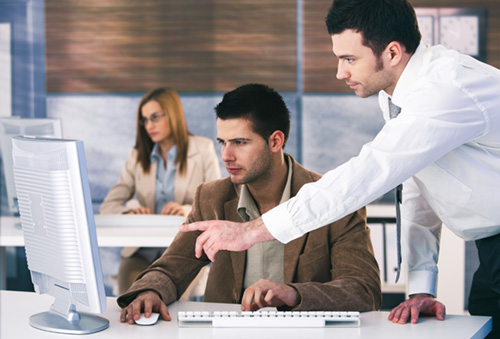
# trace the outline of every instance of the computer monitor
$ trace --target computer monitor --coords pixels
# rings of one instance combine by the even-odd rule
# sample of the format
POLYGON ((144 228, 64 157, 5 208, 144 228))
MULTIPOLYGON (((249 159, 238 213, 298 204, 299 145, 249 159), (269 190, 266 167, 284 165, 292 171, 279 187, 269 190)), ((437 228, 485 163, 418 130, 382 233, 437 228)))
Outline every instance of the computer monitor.
POLYGON ((99 251, 92 208, 83 141, 22 136, 12 137, 13 169, 28 266, 36 293, 53 295, 55 300, 49 311, 30 316, 30 325, 38 329, 60 333, 85 334, 97 332, 109 327, 109 321, 96 315, 78 312, 103 313, 106 307, 106 299, 99 251))
POLYGON ((1 211, 3 216, 5 214, 18 215, 18 208, 13 177, 12 164, 12 157, 11 153, 12 147, 11 137, 19 135, 27 135, 47 137, 60 138, 62 137, 61 119, 51 118, 31 118, 9 117, 0 117, 0 154, 3 164, 2 168, 3 176, 0 172, 0 182, 5 183, 1 189, 0 194, 6 196, 5 205, 2 201, 1 211))

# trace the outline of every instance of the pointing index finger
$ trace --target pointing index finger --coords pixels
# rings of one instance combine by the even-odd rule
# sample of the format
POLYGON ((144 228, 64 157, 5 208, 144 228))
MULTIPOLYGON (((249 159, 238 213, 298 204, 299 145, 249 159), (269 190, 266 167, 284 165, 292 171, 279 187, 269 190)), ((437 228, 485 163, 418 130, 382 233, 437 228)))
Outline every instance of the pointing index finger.
POLYGON ((185 224, 181 225, 179 229, 181 232, 198 231, 204 231, 209 228, 210 224, 206 222, 193 222, 195 223, 185 224))

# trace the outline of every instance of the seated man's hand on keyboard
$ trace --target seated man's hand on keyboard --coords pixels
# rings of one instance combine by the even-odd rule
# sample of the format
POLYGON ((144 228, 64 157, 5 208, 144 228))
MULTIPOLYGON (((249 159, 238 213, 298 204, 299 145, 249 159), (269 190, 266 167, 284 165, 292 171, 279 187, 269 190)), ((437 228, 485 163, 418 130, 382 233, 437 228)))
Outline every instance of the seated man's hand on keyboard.
POLYGON ((292 287, 288 285, 279 283, 263 279, 261 279, 245 290, 242 299, 242 311, 255 311, 261 308, 268 307, 279 307, 285 305, 293 307, 299 304, 301 300, 301 298, 297 291, 292 287))
POLYGON ((161 299, 157 293, 153 291, 147 291, 138 295, 127 307, 123 309, 121 313, 120 320, 123 323, 127 321, 127 315, 129 324, 134 324, 135 320, 139 320, 142 312, 146 317, 150 316, 152 312, 160 313, 164 320, 170 321, 171 319, 166 305, 161 299))

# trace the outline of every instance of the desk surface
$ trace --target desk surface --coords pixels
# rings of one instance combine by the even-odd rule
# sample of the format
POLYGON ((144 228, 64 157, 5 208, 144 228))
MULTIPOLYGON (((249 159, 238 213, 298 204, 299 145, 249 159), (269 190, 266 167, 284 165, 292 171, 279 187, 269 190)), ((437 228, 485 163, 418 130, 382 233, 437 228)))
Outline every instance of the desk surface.
MULTIPOLYGON (((178 328, 176 319, 177 311, 195 310, 204 311, 239 310, 240 305, 188 302, 175 302, 169 308, 172 318, 171 322, 160 320, 155 326, 143 326, 123 324, 119 322, 120 309, 116 303, 116 298, 107 297, 107 310, 102 316, 110 320, 110 327, 104 331, 90 335, 93 338, 137 338, 141 336, 148 339, 161 338, 181 338, 185 339, 212 338, 220 338, 257 339, 270 338, 274 339, 286 337, 287 339, 304 338, 375 338, 379 339, 396 338, 414 339, 431 338, 483 338, 491 329, 491 319, 487 317, 456 315, 448 315, 445 321, 439 321, 434 318, 421 318, 416 325, 407 324, 403 325, 394 324, 387 320, 388 312, 370 312, 361 314, 361 327, 357 328, 250 328, 241 329, 219 328, 178 328)), ((38 330, 31 327, 28 320, 31 315, 48 310, 53 300, 50 296, 26 292, 0 291, 0 337, 5 339, 18 338, 61 338, 61 335, 38 330)))
MULTIPOLYGON (((142 226, 135 226, 131 223, 124 223, 124 227, 116 226, 110 226, 109 219, 114 216, 96 216, 96 230, 99 246, 104 247, 124 247, 129 246, 136 247, 168 247, 171 243, 177 233, 182 220, 177 217, 151 215, 151 226, 146 225, 142 226), (163 221, 166 226, 162 227, 157 225, 163 221)), ((0 217, 0 247, 13 246, 24 246, 24 241, 22 231, 20 227, 15 225, 20 223, 20 219, 15 217, 6 217, 0 217)), ((137 216, 132 216, 118 215, 114 217, 120 220, 131 220, 138 219, 137 216)), ((140 220, 148 220, 148 218, 143 216, 140 220)))

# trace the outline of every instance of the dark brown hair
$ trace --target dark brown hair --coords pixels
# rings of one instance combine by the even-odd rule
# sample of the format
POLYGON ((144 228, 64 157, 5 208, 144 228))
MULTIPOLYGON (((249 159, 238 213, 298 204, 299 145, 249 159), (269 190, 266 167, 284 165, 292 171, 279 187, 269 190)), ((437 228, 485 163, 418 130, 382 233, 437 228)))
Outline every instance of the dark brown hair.
POLYGON ((419 45, 421 38, 416 15, 414 10, 410 3, 406 0, 334 0, 326 18, 326 25, 330 35, 339 34, 347 29, 351 29, 362 34, 364 45, 371 48, 375 55, 379 57, 389 43, 393 41, 397 41, 405 47, 407 53, 413 54, 419 45))

